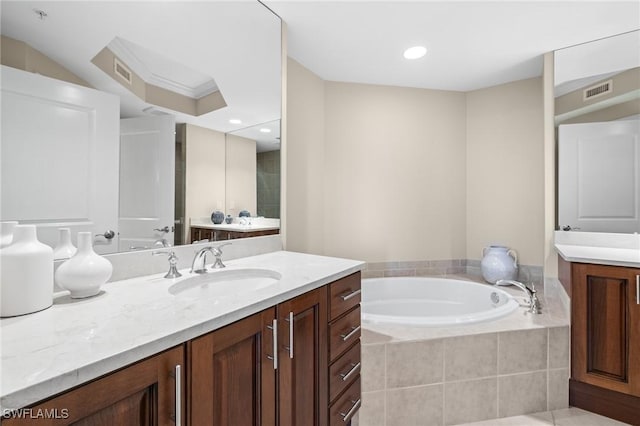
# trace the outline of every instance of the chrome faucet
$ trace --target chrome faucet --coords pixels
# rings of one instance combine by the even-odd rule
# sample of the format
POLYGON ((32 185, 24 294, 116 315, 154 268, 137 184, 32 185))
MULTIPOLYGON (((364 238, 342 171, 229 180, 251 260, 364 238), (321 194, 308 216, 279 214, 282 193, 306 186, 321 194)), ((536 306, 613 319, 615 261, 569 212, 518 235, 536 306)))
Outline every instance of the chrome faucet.
POLYGON ((523 290, 527 294, 529 301, 529 307, 528 312, 535 314, 540 314, 540 305, 535 287, 529 288, 524 284, 518 281, 512 280, 506 280, 502 279, 497 281, 494 285, 501 286, 513 285, 523 290))
POLYGON ((159 251, 153 251, 151 255, 157 256, 155 255, 166 254, 168 257, 169 266, 169 270, 167 274, 163 277, 171 279, 181 277, 181 273, 177 269, 177 265, 178 259, 174 251, 157 250, 159 251))
POLYGON ((208 272, 206 268, 206 255, 209 251, 217 258, 212 266, 212 269, 218 269, 226 267, 221 261, 222 252, 221 247, 232 244, 230 243, 226 243, 218 246, 211 246, 205 247, 199 250, 194 257, 192 264, 191 271, 192 273, 203 274, 208 272))

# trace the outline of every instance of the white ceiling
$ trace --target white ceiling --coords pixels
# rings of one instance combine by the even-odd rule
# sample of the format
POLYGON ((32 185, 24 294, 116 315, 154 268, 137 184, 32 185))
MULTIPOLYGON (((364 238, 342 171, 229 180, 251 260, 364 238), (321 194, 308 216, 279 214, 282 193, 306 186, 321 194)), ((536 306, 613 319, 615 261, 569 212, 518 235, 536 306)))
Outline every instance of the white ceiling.
POLYGON ((288 25, 288 55, 326 80, 462 91, 468 91, 538 76, 542 74, 542 55, 546 52, 640 28, 640 1, 493 1, 413 1, 409 2, 387 1, 291 1, 264 0, 288 25), (414 45, 425 45, 429 51, 424 58, 413 61, 404 60, 403 50, 414 45))

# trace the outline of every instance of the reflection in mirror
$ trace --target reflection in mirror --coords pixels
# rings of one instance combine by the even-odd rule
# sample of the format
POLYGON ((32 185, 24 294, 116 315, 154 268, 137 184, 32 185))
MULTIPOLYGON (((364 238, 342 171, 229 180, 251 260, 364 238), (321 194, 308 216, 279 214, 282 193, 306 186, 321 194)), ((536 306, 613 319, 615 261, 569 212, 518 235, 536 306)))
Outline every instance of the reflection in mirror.
POLYGON ((640 232, 640 30, 615 36, 559 50, 554 53, 555 76, 555 119, 558 148, 558 195, 557 230, 576 231, 625 233, 640 232))
MULTIPOLYGON (((209 217, 214 210, 226 211, 225 133, 280 119, 281 79, 281 24, 279 18, 257 1, 227 2, 151 2, 2 1, 2 146, 0 219, 37 224, 39 240, 53 246, 57 243, 59 227, 71 228, 73 242, 78 231, 92 231, 96 251, 102 253, 160 247, 189 242, 189 217, 209 217), (200 152, 188 149, 190 135, 210 141, 200 152), (215 168, 218 177, 206 180, 201 171, 215 168), (202 210, 190 213, 194 205, 202 210)), ((251 162, 256 168, 255 150, 251 162)), ((251 214, 257 215, 255 202, 251 214)))

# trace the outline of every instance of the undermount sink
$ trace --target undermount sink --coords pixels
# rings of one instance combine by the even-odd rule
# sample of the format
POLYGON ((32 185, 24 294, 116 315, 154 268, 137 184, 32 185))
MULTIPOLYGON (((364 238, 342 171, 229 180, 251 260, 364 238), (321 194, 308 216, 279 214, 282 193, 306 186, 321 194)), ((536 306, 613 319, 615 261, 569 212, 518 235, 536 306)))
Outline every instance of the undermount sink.
POLYGON ((184 295, 195 297, 201 296, 205 297, 231 295, 253 291, 275 284, 281 279, 281 274, 276 271, 268 269, 252 268, 245 268, 241 269, 228 269, 216 270, 184 279, 170 286, 168 290, 170 294, 177 296, 184 295))

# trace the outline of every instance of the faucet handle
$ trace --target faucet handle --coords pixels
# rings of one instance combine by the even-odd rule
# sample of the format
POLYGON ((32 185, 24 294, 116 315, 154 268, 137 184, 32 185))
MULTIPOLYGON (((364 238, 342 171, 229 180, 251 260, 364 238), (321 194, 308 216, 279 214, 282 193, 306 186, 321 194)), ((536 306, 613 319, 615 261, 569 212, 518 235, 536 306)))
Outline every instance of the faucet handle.
POLYGON ((232 243, 230 242, 226 242, 228 243, 225 243, 215 246, 212 247, 212 251, 214 255, 214 256, 219 257, 223 255, 221 248, 225 246, 232 245, 232 243))
POLYGON ((157 250, 152 252, 152 255, 155 256, 163 254, 167 254, 169 264, 170 266, 168 271, 164 278, 177 278, 183 276, 177 269, 178 258, 173 250, 157 250))

